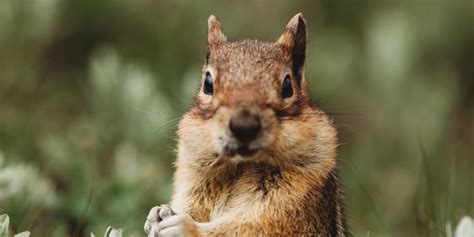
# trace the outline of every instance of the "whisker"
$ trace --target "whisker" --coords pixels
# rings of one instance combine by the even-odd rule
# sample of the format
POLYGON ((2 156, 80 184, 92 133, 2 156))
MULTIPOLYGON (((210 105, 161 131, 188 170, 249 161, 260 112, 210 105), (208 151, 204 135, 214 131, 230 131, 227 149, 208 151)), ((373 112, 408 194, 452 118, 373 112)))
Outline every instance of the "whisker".
POLYGON ((153 127, 155 129, 161 128, 165 129, 169 129, 173 128, 177 126, 179 121, 181 120, 180 116, 179 118, 176 118, 172 119, 160 124, 154 124, 153 127))

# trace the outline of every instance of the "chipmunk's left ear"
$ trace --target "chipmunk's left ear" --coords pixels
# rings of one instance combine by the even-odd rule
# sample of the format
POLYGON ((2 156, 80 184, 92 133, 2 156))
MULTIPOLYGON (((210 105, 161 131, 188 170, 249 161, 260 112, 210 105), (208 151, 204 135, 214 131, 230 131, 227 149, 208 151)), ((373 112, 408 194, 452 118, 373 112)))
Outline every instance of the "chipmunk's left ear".
POLYGON ((277 42, 280 45, 291 55, 292 65, 292 69, 296 77, 297 82, 300 83, 302 78, 304 67, 305 60, 306 42, 307 44, 306 37, 307 33, 306 26, 306 22, 301 12, 292 17, 289 21, 283 33, 280 37, 277 42))
POLYGON ((227 41, 227 39, 222 30, 222 27, 220 21, 213 15, 211 15, 208 19, 208 31, 207 38, 208 50, 206 60, 210 59, 209 58, 209 55, 216 51, 219 46, 227 41))

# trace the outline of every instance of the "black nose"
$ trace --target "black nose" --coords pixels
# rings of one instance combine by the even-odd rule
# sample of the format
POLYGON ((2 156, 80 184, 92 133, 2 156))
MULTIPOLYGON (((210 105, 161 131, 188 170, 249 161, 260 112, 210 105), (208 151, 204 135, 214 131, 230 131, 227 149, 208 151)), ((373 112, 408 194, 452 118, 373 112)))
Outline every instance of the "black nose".
POLYGON ((243 143, 247 143, 255 139, 258 135, 260 133, 261 127, 260 121, 258 117, 250 114, 248 111, 244 110, 236 115, 230 120, 229 127, 233 134, 239 141, 243 143))

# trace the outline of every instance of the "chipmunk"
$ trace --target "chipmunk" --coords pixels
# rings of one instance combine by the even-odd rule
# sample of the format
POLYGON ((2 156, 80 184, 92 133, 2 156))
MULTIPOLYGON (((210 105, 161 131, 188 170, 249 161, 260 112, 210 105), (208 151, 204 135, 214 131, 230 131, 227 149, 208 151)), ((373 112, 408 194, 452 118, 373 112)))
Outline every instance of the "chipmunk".
POLYGON ((170 206, 164 205, 152 208, 145 224, 145 231, 151 236, 297 236, 305 235, 324 236, 348 236, 341 190, 336 172, 337 133, 331 119, 322 111, 310 103, 305 74, 307 23, 300 12, 290 20, 277 42, 262 42, 255 40, 228 42, 221 28, 221 24, 215 16, 211 15, 208 20, 207 54, 204 66, 201 87, 190 110, 184 115, 178 126, 178 154, 174 179, 175 191, 170 206))

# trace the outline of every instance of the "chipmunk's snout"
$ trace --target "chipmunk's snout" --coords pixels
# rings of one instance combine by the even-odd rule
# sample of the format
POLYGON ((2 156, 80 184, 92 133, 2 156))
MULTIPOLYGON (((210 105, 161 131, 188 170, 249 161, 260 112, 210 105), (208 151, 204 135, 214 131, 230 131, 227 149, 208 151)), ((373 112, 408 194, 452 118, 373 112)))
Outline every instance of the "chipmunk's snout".
POLYGON ((259 134, 261 130, 261 123, 259 117, 250 113, 248 110, 243 110, 232 117, 229 123, 229 127, 233 135, 238 141, 242 143, 247 144, 255 139, 259 134))

